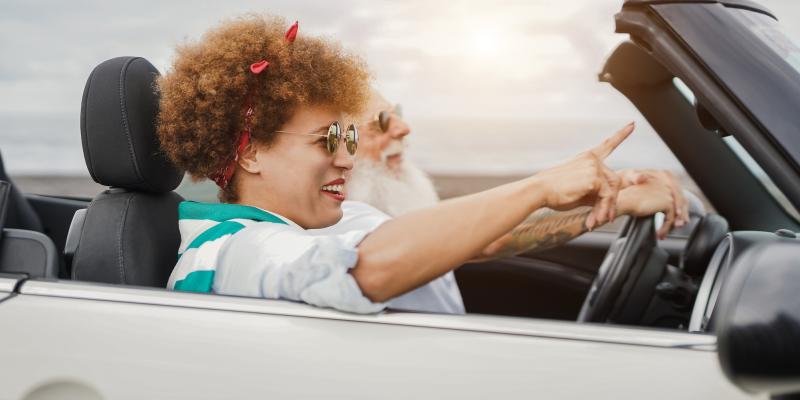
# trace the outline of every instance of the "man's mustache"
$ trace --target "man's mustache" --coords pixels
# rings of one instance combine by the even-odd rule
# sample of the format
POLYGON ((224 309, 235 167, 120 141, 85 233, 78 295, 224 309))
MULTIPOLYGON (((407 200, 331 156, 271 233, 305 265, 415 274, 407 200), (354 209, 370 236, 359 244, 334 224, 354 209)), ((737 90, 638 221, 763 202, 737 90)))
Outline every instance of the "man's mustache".
POLYGON ((381 162, 386 162, 387 158, 394 155, 401 153, 405 150, 407 146, 405 142, 398 140, 393 140, 381 153, 381 162))

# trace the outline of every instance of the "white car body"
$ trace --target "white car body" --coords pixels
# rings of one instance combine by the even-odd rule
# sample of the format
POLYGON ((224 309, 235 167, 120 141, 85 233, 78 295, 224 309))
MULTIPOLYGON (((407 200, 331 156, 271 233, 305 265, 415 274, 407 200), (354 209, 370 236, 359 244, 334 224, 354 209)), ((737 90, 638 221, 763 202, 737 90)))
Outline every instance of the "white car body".
MULTIPOLYGON (((661 124, 660 137, 672 140, 674 151, 688 163, 727 210, 747 231, 729 232, 726 221, 724 238, 704 246, 718 253, 695 276, 667 262, 669 254, 664 250, 653 282, 620 273, 613 283, 643 282, 645 296, 620 295, 615 304, 653 307, 632 320, 643 326, 673 326, 673 330, 476 314, 444 315, 389 311, 378 315, 354 315, 287 301, 168 291, 153 278, 149 288, 111 273, 125 256, 145 254, 168 240, 141 232, 150 241, 122 247, 95 260, 89 273, 76 274, 75 257, 79 242, 90 256, 111 248, 109 230, 88 230, 108 222, 108 216, 127 215, 129 200, 121 213, 99 212, 91 224, 86 222, 92 202, 66 198, 28 198, 50 213, 52 225, 69 230, 57 248, 64 251, 63 265, 73 262, 71 274, 59 270, 54 243, 42 232, 29 232, 28 238, 41 237, 18 252, 0 276, 0 360, 0 400, 88 399, 413 398, 674 399, 744 399, 769 397, 749 395, 741 390, 799 393, 796 367, 797 351, 784 343, 797 343, 792 326, 800 326, 794 286, 753 291, 761 281, 740 279, 727 287, 731 268, 758 268, 773 284, 792 274, 800 248, 794 231, 776 230, 766 222, 795 223, 772 196, 760 204, 768 211, 766 221, 744 217, 761 210, 742 200, 757 200, 768 191, 736 158, 697 159, 707 154, 734 156, 717 135, 727 129, 764 163, 794 206, 800 206, 800 171, 779 166, 800 166, 800 150, 796 160, 769 158, 797 148, 795 131, 789 132, 781 148, 754 127, 742 98, 763 106, 760 96, 731 98, 734 92, 711 74, 734 66, 773 67, 777 72, 760 81, 774 90, 740 90, 738 94, 783 93, 768 109, 796 100, 800 91, 779 91, 800 71, 766 52, 767 44, 752 40, 752 57, 739 57, 743 49, 696 40, 707 52, 688 51, 686 36, 721 38, 736 32, 755 40, 750 24, 711 26, 708 22, 739 21, 741 11, 767 13, 745 0, 626 0, 618 19, 618 30, 631 34, 631 41, 620 45, 600 77, 631 98, 649 120, 661 124), (784 257, 758 264, 739 244, 763 247, 784 257), (680 78, 707 103, 687 103, 673 83, 680 78), (19 259, 43 259, 49 274, 19 270, 19 259), (681 296, 679 283, 696 283, 704 275, 690 316, 691 297, 681 296), (709 63, 696 57, 724 49, 729 57, 710 57, 724 68, 707 71, 709 63), (724 286, 735 294, 720 314, 714 310, 724 286), (765 318, 743 318, 729 309, 765 318), (784 274, 768 275, 776 264, 784 274), (739 300, 746 288, 756 294, 739 300), (689 141, 675 133, 696 134, 689 141), (688 34, 678 37, 677 24, 688 34), (729 185, 751 190, 729 191, 729 185), (664 24, 669 15, 676 26, 664 24), (711 325, 712 310, 719 320, 711 325), (693 14, 700 22, 688 24, 693 14), (694 145, 702 139, 708 148, 694 145)), ((576 270, 556 269, 567 279, 545 282, 528 292, 548 296, 544 302, 507 302, 511 305, 560 305, 546 290, 569 281, 576 270)), ((761 113, 759 125, 773 124, 777 133, 794 128, 798 113, 761 113)), ((692 237, 661 242, 666 247, 682 251, 692 237)), ((557 264, 529 259, 513 265, 537 265, 540 273, 557 264)), ((138 185, 129 191, 113 180, 114 195, 137 194, 138 185)), ((149 209, 129 219, 138 223, 156 214, 149 209)), ((154 269, 160 265, 129 261, 129 268, 154 269)), ((166 222, 172 229, 177 218, 150 218, 145 223, 166 222)), ((742 74, 726 83, 751 83, 751 74, 742 74)), ((599 302, 590 289, 584 305, 599 302)), ((116 72, 105 76, 116 85, 120 75, 116 72)), ((163 253, 172 268, 174 251, 163 253)), ((774 19, 760 27, 772 33, 774 19)), ((587 239, 582 249, 596 250, 587 239)), ((686 284, 686 293, 695 294, 694 286, 686 284)), ((125 123, 125 145, 131 140, 125 123)), ((13 229, 4 230, 7 242, 13 229)), ((620 322, 604 315, 602 321, 620 322)), ((152 170, 163 173, 162 163, 152 170)))
POLYGON ((95 393, 109 399, 318 398, 527 398, 726 399, 751 398, 728 382, 718 366, 714 335, 507 317, 476 315, 454 316, 391 312, 373 316, 353 315, 285 301, 218 296, 74 282, 25 281, 15 295, 10 294, 16 282, 0 278, 0 288, 6 296, 0 308, 0 318, 4 323, 0 358, 13 361, 0 377, 3 399, 19 399, 31 393, 64 398, 71 393, 95 393))

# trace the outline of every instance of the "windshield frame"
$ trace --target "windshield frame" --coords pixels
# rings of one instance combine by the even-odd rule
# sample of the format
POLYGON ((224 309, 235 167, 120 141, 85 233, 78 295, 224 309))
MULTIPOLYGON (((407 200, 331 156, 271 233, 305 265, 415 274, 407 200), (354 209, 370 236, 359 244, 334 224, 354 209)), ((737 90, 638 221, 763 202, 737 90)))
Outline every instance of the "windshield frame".
POLYGON ((800 138, 795 127, 800 126, 800 73, 751 32, 734 13, 755 12, 743 7, 728 7, 721 4, 696 4, 688 5, 675 3, 650 6, 696 60, 700 63, 748 121, 751 129, 743 129, 741 121, 736 121, 738 116, 727 115, 721 110, 715 110, 714 104, 707 104, 702 92, 697 94, 701 101, 717 118, 727 133, 732 134, 767 173, 796 209, 800 207, 800 138))

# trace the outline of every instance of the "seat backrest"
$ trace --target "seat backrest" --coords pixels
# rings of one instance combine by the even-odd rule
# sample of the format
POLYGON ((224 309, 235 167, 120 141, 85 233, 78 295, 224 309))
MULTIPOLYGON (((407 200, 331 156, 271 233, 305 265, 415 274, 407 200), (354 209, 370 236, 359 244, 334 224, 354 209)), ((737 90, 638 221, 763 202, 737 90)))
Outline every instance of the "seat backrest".
POLYGON ((154 84, 159 72, 147 60, 137 57, 120 57, 103 62, 95 68, 88 79, 83 95, 81 117, 81 134, 85 161, 91 176, 97 183, 112 187, 94 198, 87 209, 80 232, 69 232, 80 236, 72 262, 72 278, 78 280, 148 286, 165 287, 170 273, 175 264, 180 240, 177 209, 182 198, 173 191, 183 178, 183 172, 170 163, 160 149, 155 129, 158 106, 158 96, 154 84))
POLYGON ((0 272, 9 273, 24 273, 30 278, 57 278, 59 266, 58 252, 55 245, 51 239, 42 233, 34 231, 7 228, 3 230, 2 241, 0 241, 0 272))
POLYGON ((44 232, 43 224, 40 217, 24 196, 14 184, 10 178, 6 173, 2 156, 0 156, 0 180, 8 182, 11 186, 5 226, 7 228, 30 230, 38 232, 44 232))
POLYGON ((56 277, 58 270, 58 260, 55 246, 50 238, 39 232, 27 230, 9 229, 4 228, 12 198, 11 193, 14 185, 6 181, 0 180, 0 272, 7 273, 18 273, 25 274, 31 278, 56 277))

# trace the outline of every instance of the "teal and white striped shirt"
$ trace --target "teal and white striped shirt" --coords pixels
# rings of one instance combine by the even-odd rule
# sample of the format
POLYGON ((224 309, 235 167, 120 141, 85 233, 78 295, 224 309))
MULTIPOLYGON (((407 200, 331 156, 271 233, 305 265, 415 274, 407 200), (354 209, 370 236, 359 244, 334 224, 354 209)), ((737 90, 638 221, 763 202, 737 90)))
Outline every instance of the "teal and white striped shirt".
POLYGON ((185 201, 179 205, 179 226, 182 240, 179 249, 179 259, 169 279, 168 288, 177 290, 290 300, 357 313, 376 313, 387 307, 404 310, 464 314, 463 302, 452 272, 384 304, 371 302, 363 294, 348 270, 356 265, 358 254, 356 247, 364 237, 391 217, 364 203, 346 200, 342 205, 343 217, 337 224, 323 229, 305 230, 290 220, 276 214, 255 207, 231 204, 211 204, 185 201))
POLYGON ((371 231, 354 230, 338 235, 313 235, 287 219, 255 207, 232 204, 215 204, 184 201, 179 206, 179 227, 182 239, 179 249, 178 261, 169 279, 168 288, 185 291, 201 292, 302 301, 314 305, 358 313, 374 313, 385 309, 385 304, 372 302, 363 295, 354 279, 347 271, 357 263, 356 245, 371 231))

